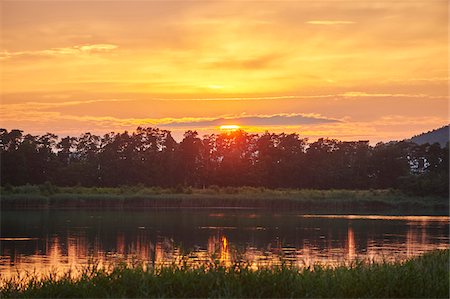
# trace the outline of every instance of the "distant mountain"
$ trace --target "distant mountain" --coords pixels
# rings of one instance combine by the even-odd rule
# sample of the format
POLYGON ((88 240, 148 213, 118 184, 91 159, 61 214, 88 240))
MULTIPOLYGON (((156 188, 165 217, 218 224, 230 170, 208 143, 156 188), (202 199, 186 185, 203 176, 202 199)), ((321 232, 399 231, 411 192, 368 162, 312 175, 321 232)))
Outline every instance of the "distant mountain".
POLYGON ((409 141, 419 144, 423 144, 427 143, 432 144, 437 142, 442 146, 440 147, 445 147, 446 143, 449 142, 449 136, 450 132, 449 129, 449 125, 442 127, 428 132, 417 135, 408 140, 409 141))

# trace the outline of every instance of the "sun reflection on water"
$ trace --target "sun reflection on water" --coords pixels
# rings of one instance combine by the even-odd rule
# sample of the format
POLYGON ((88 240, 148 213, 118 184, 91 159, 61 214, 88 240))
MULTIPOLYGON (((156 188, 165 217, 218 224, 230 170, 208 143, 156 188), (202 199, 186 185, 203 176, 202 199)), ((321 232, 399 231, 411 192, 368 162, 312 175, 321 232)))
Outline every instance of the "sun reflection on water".
POLYGON ((353 230, 351 226, 348 227, 347 237, 347 241, 348 257, 349 260, 354 260, 356 254, 355 251, 355 241, 354 234, 353 230))

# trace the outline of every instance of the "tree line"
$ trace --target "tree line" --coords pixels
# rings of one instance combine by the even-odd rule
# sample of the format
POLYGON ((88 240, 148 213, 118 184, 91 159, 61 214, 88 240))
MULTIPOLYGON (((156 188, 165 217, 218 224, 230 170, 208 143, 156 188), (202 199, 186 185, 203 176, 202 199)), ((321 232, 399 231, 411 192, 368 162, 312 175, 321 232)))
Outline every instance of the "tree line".
POLYGON ((138 127, 135 132, 110 133, 102 136, 86 133, 78 137, 68 137, 60 138, 52 133, 36 136, 17 130, 0 129, 1 185, 41 184, 48 182, 60 186, 105 186, 140 185, 165 187, 186 186, 201 188, 213 185, 222 186, 263 186, 269 188, 357 189, 383 188, 398 188, 410 193, 422 195, 430 194, 448 196, 449 145, 443 148, 438 144, 418 145, 407 141, 382 143, 372 146, 366 141, 343 141, 325 138, 312 142, 296 133, 288 134, 280 133, 251 134, 241 130, 200 137, 196 131, 186 131, 182 142, 176 142, 169 131, 150 127, 138 127))

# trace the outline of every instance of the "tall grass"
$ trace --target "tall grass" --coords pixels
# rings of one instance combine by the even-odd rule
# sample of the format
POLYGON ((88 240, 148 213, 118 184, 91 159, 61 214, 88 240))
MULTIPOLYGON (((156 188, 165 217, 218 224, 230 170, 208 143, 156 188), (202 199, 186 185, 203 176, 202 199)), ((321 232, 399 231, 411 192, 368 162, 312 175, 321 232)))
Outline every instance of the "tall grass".
POLYGON ((253 271, 248 266, 236 264, 228 268, 215 263, 211 268, 201 267, 193 268, 185 267, 151 268, 145 269, 139 266, 118 265, 110 272, 93 267, 87 268, 80 277, 74 278, 69 274, 59 279, 51 276, 41 279, 34 277, 28 282, 24 283, 14 279, 4 283, 1 292, 2 297, 33 298, 65 298, 134 297, 169 298, 221 298, 225 297, 256 298, 290 298, 294 297, 305 298, 449 298, 449 249, 433 252, 403 263, 355 263, 350 266, 344 266, 333 268, 317 266, 300 270, 287 266, 265 268, 253 271))
POLYGON ((315 207, 322 207, 340 209, 354 208, 375 209, 384 209, 401 208, 418 209, 427 208, 448 211, 448 199, 437 197, 415 197, 406 195, 396 190, 320 190, 298 189, 271 189, 252 187, 224 187, 212 186, 202 189, 195 189, 188 187, 167 188, 138 186, 126 186, 114 188, 86 187, 57 187, 47 184, 39 186, 28 185, 1 189, 1 198, 2 208, 15 207, 138 207, 146 206, 151 207, 227 207, 301 209, 315 207))

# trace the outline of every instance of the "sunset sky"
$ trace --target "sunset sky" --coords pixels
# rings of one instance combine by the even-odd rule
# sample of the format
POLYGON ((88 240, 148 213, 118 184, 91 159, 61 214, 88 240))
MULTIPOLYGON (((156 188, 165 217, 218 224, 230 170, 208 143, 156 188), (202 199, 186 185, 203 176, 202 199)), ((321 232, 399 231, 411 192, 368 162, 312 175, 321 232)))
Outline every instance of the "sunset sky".
POLYGON ((323 136, 345 140, 369 140, 373 143, 401 139, 448 124, 448 1, 444 0, 274 1, 67 1, 7 1, 1 3, 1 39, 0 43, 1 85, 0 126, 7 129, 19 128, 28 133, 39 134, 53 132, 61 136, 89 132, 101 134, 113 131, 133 130, 138 126, 154 126, 172 130, 178 139, 186 129, 196 129, 201 134, 217 132, 220 125, 240 125, 249 132, 296 132, 313 140, 323 136))

